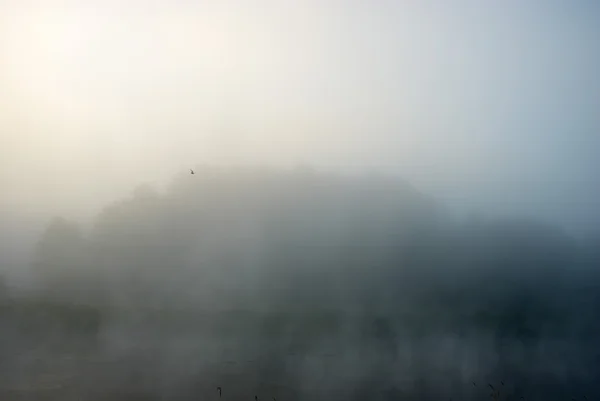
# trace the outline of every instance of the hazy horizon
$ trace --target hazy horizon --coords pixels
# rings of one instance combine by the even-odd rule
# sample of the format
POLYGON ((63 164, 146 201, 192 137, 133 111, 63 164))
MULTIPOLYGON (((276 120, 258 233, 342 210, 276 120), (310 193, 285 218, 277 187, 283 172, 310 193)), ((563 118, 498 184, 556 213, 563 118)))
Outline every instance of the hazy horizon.
POLYGON ((596 167, 600 152, 600 85, 599 7, 591 2, 508 2, 496 4, 469 1, 441 2, 301 2, 245 1, 152 3, 0 1, 0 192, 0 215, 32 217, 63 215, 89 219, 107 203, 123 197, 141 183, 161 185, 177 173, 199 163, 286 166, 302 164, 340 172, 379 171, 400 176, 460 212, 527 215, 563 225, 576 234, 598 228, 600 196, 596 167))

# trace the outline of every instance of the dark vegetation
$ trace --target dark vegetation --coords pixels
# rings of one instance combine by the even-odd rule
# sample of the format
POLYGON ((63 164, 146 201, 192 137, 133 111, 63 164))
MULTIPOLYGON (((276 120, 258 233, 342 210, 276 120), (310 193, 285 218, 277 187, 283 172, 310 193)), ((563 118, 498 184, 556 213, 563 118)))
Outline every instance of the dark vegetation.
POLYGON ((600 375, 600 308, 598 240, 575 241, 556 227, 522 219, 451 221, 439 204, 398 180, 375 176, 350 178, 317 174, 307 170, 287 171, 197 168, 194 175, 178 176, 164 194, 142 185, 129 198, 104 209, 89 232, 62 218, 51 222, 37 247, 34 266, 37 290, 27 293, 0 291, 0 399, 179 400, 217 399, 216 386, 223 387, 223 399, 305 399, 367 399, 371 400, 484 399, 490 396, 489 382, 514 399, 540 400, 599 399, 597 380, 600 375))

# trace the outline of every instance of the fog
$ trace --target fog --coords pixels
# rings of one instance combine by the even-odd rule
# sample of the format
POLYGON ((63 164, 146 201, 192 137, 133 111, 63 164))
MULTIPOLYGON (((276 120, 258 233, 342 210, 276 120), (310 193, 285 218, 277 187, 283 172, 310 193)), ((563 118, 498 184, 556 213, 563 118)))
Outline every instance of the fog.
POLYGON ((435 397, 479 399, 500 388, 500 398, 566 399, 598 396, 598 307, 599 226, 600 94, 600 8, 592 2, 510 1, 494 4, 463 0, 415 2, 223 1, 156 2, 0 0, 0 394, 8 399, 218 399, 217 385, 228 399, 428 399, 435 397))

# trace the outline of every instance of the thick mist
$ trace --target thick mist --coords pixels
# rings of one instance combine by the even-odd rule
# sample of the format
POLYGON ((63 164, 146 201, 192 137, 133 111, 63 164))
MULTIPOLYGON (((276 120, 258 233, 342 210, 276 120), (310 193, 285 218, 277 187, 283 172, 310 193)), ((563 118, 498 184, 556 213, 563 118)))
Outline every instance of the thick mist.
POLYGON ((36 244, 29 287, 3 289, 1 390, 5 396, 70 397, 97 400, 217 398, 216 386, 222 387, 228 399, 264 398, 291 399, 432 399, 442 397, 480 399, 490 394, 490 384, 504 396, 544 399, 597 396, 598 356, 599 261, 598 241, 577 241, 556 226, 529 219, 457 220, 448 214, 445 207, 407 183, 386 175, 332 175, 310 169, 232 168, 199 167, 176 176, 162 192, 144 184, 100 211, 89 228, 59 216, 49 223, 36 244))
POLYGON ((0 0, 0 399, 158 400, 217 399, 220 385, 223 399, 386 399, 479 399, 489 396, 547 399, 598 398, 598 277, 600 234, 598 162, 600 155, 600 41, 600 8, 592 2, 393 2, 229 0, 188 2, 0 0))

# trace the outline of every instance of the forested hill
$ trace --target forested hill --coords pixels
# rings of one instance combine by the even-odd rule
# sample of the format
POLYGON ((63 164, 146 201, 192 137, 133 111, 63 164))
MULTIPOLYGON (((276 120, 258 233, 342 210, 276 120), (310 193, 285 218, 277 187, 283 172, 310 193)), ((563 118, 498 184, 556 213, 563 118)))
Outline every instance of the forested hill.
POLYGON ((469 313, 521 299, 544 299, 543 305, 576 304, 581 292, 572 293, 574 287, 593 283, 590 268, 594 264, 593 247, 578 244, 557 228, 537 222, 518 220, 453 222, 448 219, 442 206, 402 181, 383 176, 349 177, 323 174, 304 169, 286 171, 255 168, 202 168, 175 178, 164 194, 142 185, 126 199, 106 207, 98 216, 92 230, 86 233, 65 219, 56 219, 46 230, 37 250, 35 270, 50 295, 138 308, 201 308, 207 310, 283 310, 287 311, 326 310, 353 312, 398 313, 418 305, 469 313))

